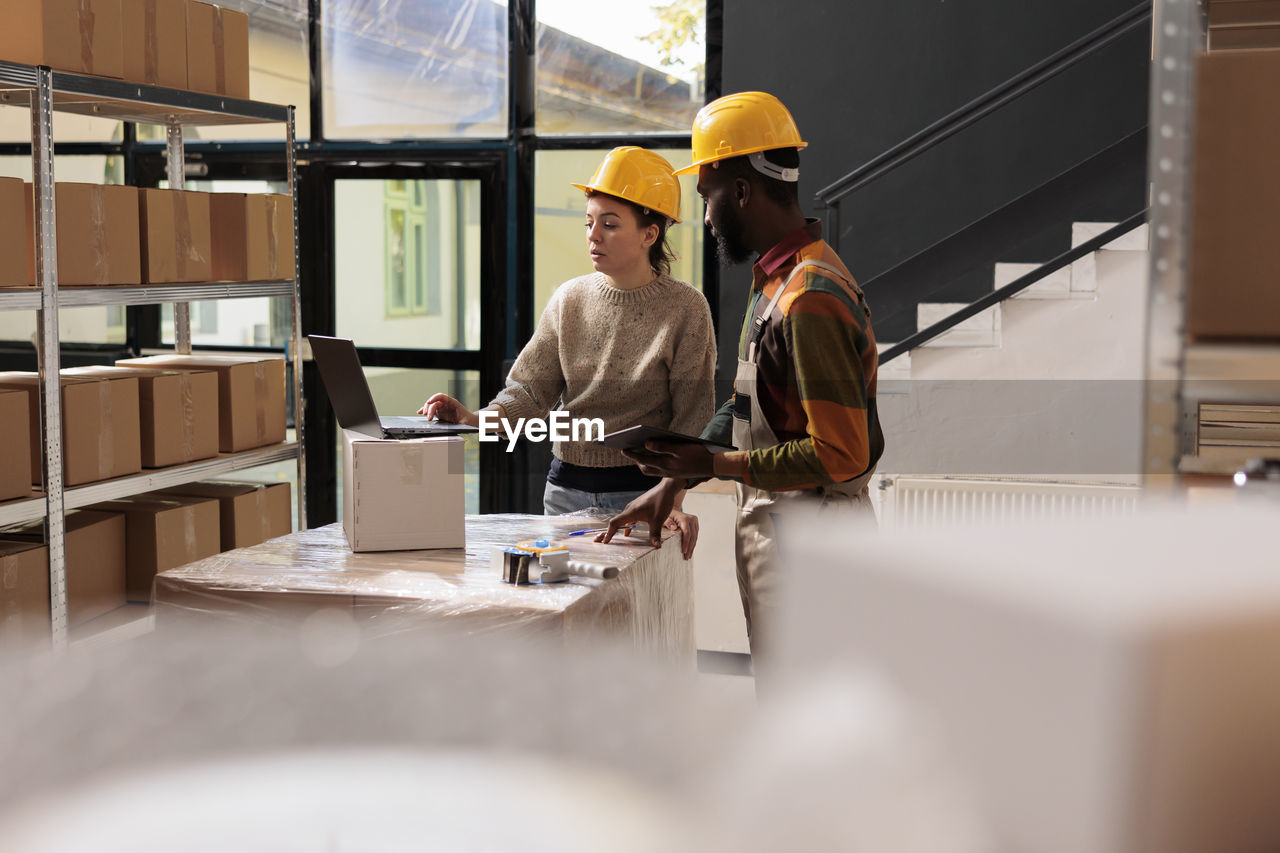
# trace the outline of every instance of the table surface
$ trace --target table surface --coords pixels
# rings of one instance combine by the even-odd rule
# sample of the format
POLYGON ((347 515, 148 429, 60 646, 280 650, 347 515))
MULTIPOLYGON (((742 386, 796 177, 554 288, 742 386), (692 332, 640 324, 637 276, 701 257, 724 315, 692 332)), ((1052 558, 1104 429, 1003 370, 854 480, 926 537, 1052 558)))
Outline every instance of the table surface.
POLYGON ((592 535, 568 537, 571 531, 603 526, 604 522, 594 518, 496 514, 466 516, 466 548, 411 551, 353 553, 349 548, 340 523, 302 531, 247 548, 237 549, 159 574, 160 579, 209 590, 312 593, 413 600, 457 607, 512 608, 550 612, 563 611, 609 581, 575 577, 563 583, 516 586, 503 582, 491 561, 493 549, 543 537, 566 545, 574 557, 617 567, 625 574, 639 559, 655 551, 643 533, 630 538, 619 536, 609 545, 595 543, 592 535))

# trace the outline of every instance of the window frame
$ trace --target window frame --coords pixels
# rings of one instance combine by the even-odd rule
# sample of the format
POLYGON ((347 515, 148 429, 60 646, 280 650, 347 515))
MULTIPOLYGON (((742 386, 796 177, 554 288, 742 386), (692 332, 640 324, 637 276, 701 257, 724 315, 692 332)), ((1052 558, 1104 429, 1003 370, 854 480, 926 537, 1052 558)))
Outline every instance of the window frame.
MULTIPOLYGON (((333 220, 333 181, 343 176, 402 175, 406 181, 422 176, 482 175, 481 222, 482 281, 486 282, 479 349, 427 350, 359 349, 364 365, 480 371, 482 395, 496 392, 508 364, 533 333, 533 159, 537 150, 595 150, 603 153, 618 145, 688 148, 689 134, 537 135, 536 0, 508 0, 507 134, 501 138, 354 140, 324 137, 322 0, 308 0, 309 138, 297 142, 295 154, 303 333, 331 333, 334 327, 333 220)), ((333 454, 336 432, 330 408, 312 364, 305 362, 303 387, 307 427, 308 519, 317 526, 336 518, 333 454)), ((284 180, 284 158, 279 141, 191 141, 186 146, 187 161, 202 165, 207 180, 284 180)), ((528 460, 487 458, 482 450, 481 512, 540 511, 542 477, 528 460)), ((124 123, 120 141, 58 144, 58 155, 122 156, 125 184, 155 187, 164 176, 165 148, 163 141, 139 141, 136 125, 124 123)), ((104 363, 162 345, 159 305, 126 308, 124 345, 67 344, 63 349, 63 364, 104 363)), ((706 0, 705 100, 720 96, 724 0, 706 0)), ((719 266, 704 233, 703 292, 711 306, 713 322, 719 322, 719 266)), ((30 342, 0 342, 0 369, 32 369, 35 355, 30 342)), ((28 143, 0 143, 0 155, 31 156, 28 143)), ((236 347, 240 350, 279 351, 270 348, 236 347)), ((424 304, 431 301, 424 279, 424 304)))

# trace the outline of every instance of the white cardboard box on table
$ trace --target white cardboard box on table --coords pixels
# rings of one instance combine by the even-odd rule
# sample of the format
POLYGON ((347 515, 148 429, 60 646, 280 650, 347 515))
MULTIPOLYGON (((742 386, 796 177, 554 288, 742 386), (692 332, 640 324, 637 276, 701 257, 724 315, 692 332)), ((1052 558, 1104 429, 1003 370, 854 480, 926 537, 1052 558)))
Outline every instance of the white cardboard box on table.
POLYGON ((407 440, 380 439, 344 429, 343 506, 343 528, 350 547, 355 552, 465 547, 463 438, 441 437, 407 440))

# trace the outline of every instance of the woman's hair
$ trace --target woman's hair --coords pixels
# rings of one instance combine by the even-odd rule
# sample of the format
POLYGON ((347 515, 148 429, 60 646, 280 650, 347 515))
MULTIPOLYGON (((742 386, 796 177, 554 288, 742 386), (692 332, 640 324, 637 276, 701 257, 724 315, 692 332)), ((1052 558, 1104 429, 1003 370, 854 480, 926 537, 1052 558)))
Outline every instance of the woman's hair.
POLYGON ((639 205, 626 199, 592 190, 587 193, 588 198, 599 194, 620 202, 631 208, 642 230, 651 225, 656 225, 659 230, 657 238, 649 248, 649 260, 651 268, 659 275, 666 275, 670 273, 672 263, 676 260, 676 256, 671 249, 667 240, 667 232, 670 221, 666 215, 639 205))

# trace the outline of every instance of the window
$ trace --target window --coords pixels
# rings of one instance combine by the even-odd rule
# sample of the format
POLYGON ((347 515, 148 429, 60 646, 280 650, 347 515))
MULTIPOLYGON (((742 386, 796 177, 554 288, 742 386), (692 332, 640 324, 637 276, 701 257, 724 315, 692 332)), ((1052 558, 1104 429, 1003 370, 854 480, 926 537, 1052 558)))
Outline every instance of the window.
POLYGON ((605 15, 595 6, 586 11, 581 0, 537 0, 537 129, 542 134, 645 133, 688 133, 694 115, 703 102, 706 0, 676 0, 610 4, 605 15))
POLYGON ((478 181, 430 180, 344 180, 335 181, 335 205, 337 333, 368 346, 438 349, 458 348, 479 349, 480 324, 480 186, 478 181), (369 288, 374 281, 382 283, 381 305, 370 300, 369 288))
POLYGON ((440 295, 440 220, 437 187, 431 182, 432 205, 427 205, 427 181, 386 181, 384 207, 386 218, 386 317, 418 315, 438 316, 441 312, 440 295))
POLYGON ((504 4, 480 0, 322 0, 325 135, 330 138, 403 138, 504 137, 507 130, 507 11, 504 4))
MULTIPOLYGON (((295 106, 295 137, 304 140, 310 135, 310 66, 308 42, 308 3, 304 0, 218 0, 217 5, 244 12, 249 18, 250 93, 253 100, 295 106)), ((183 134, 192 139, 245 140, 250 139, 284 139, 285 125, 277 124, 190 127, 183 134)), ((155 125, 139 125, 139 137, 161 141, 165 140, 165 128, 155 125)))

